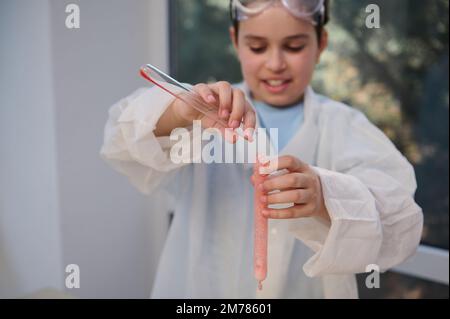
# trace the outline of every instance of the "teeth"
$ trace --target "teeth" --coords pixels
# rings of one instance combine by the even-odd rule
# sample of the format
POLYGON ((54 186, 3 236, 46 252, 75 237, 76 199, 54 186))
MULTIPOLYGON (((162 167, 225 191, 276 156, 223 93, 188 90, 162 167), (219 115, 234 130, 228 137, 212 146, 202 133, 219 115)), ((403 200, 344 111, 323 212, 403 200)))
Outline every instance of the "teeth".
POLYGON ((267 83, 271 86, 280 86, 286 81, 280 80, 268 80, 267 83))

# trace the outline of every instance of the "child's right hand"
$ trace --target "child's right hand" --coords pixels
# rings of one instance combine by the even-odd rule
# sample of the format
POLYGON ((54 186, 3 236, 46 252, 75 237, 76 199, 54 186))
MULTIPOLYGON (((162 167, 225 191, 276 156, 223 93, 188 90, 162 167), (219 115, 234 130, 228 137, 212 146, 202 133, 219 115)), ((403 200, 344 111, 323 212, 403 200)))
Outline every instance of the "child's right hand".
MULTIPOLYGON (((217 107, 218 117, 228 123, 228 127, 232 129, 238 128, 243 121, 245 133, 247 139, 251 136, 256 124, 256 117, 253 109, 246 99, 243 91, 239 89, 234 89, 229 82, 222 81, 210 84, 196 84, 193 89, 206 103, 217 107)), ((195 120, 201 120, 203 128, 208 128, 217 127, 215 121, 207 117, 203 114, 187 104, 180 99, 176 99, 172 105, 173 111, 175 116, 189 123, 195 120)), ((189 102, 189 97, 184 95, 185 100, 189 102)))

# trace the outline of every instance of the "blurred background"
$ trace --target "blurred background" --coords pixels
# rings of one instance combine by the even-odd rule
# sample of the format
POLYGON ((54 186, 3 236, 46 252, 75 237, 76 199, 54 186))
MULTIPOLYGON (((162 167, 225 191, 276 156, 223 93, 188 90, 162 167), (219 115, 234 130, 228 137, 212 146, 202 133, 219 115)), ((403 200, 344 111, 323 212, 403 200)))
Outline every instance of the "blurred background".
MULTIPOLYGON (((228 0, 35 0, 0 0, 0 298, 51 296, 90 298, 149 298, 159 257, 170 222, 170 206, 165 203, 164 194, 145 197, 132 188, 125 179, 110 169, 99 157, 108 110, 111 105, 146 84, 137 74, 141 64, 153 63, 182 81, 192 83, 220 80, 241 82, 240 70, 228 36, 229 19, 228 0), (80 289, 65 288, 66 268, 70 263, 80 266, 80 289), (80 7, 80 29, 66 28, 66 5, 74 3, 80 7)), ((359 275, 361 298, 448 298, 449 200, 449 89, 448 0, 381 0, 375 1, 331 0, 330 46, 316 71, 313 86, 316 91, 360 109, 393 140, 396 145, 415 167, 418 183, 416 199, 424 211, 425 221, 422 243, 416 255, 405 263, 381 276, 381 288, 368 290, 364 285, 365 275, 359 275), (365 28, 366 6, 377 3, 381 11, 381 29, 365 28)))

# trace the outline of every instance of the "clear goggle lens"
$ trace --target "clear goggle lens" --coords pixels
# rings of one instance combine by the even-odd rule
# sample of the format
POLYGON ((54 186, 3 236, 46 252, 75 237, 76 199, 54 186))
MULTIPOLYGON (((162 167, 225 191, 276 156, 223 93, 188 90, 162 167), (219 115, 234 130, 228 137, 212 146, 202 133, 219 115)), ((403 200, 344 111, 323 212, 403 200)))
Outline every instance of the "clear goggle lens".
POLYGON ((319 13, 323 13, 324 0, 233 0, 233 9, 237 10, 237 19, 242 20, 251 16, 256 15, 261 13, 269 7, 279 1, 288 9, 290 13, 299 18, 310 18, 319 13))

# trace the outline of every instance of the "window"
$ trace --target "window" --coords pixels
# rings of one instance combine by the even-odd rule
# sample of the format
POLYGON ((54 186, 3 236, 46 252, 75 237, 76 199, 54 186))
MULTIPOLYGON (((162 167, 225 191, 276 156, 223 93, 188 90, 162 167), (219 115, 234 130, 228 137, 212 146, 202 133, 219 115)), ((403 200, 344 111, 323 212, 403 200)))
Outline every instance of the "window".
MULTIPOLYGON (((368 1, 340 0, 331 2, 331 22, 328 27, 330 38, 329 47, 316 71, 313 86, 316 91, 360 109, 380 128, 385 132, 414 166, 418 183, 416 199, 424 211, 425 221, 422 243, 448 251, 449 209, 449 168, 448 147, 449 89, 448 0, 422 0, 372 0, 368 1), (366 7, 370 4, 378 4, 381 14, 381 29, 369 29, 365 27, 366 7)), ((228 0, 171 0, 171 59, 172 73, 182 81, 191 83, 206 82, 219 79, 234 82, 241 81, 239 65, 234 55, 228 32, 229 23, 228 0)), ((407 290, 414 289, 402 275, 387 273, 383 278, 397 282, 407 290)), ((406 293, 400 297, 432 297, 436 294, 441 295, 442 290, 420 288, 423 294, 406 293)), ((448 270, 448 252, 446 266, 448 270)))

